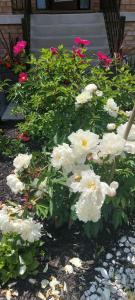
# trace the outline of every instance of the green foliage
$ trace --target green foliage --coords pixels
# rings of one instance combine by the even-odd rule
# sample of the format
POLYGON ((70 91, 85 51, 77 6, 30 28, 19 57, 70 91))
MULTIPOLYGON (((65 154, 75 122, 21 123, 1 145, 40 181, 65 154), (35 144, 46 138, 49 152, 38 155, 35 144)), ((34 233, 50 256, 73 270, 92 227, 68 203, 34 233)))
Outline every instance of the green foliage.
POLYGON ((38 253, 39 249, 39 242, 37 242, 30 244, 25 242, 18 236, 14 234, 5 234, 1 237, 0 244, 0 283, 4 284, 8 282, 11 279, 15 279, 19 277, 21 278, 25 278, 28 274, 35 275, 38 273, 37 269, 39 265, 37 258, 38 253))
POLYGON ((79 57, 74 57, 72 51, 67 51, 63 46, 59 46, 58 50, 59 54, 54 56, 49 49, 41 49, 41 56, 37 59, 32 56, 30 61, 31 67, 28 73, 28 81, 22 84, 17 83, 11 90, 10 93, 9 98, 16 103, 16 110, 23 114, 25 117, 25 122, 18 125, 21 132, 27 131, 32 137, 46 143, 48 147, 52 147, 54 143, 54 137, 57 136, 57 143, 63 142, 70 133, 77 130, 80 126, 84 129, 90 129, 95 132, 101 133, 101 127, 104 131, 107 121, 112 123, 112 117, 108 116, 103 110, 103 106, 108 98, 114 98, 121 109, 131 109, 135 92, 135 78, 130 72, 127 66, 120 67, 114 75, 113 70, 107 70, 98 65, 94 66, 90 59, 86 56, 83 60, 79 57), (78 109, 75 106, 75 99, 85 86, 90 83, 93 83, 97 85, 99 90, 103 91, 103 97, 94 96, 92 100, 92 105, 90 102, 85 104, 78 109))
POLYGON ((4 133, 2 129, 0 129, 0 155, 4 157, 5 157, 9 158, 8 157, 12 158, 16 156, 19 152, 23 153, 27 152, 27 147, 20 141, 16 139, 12 139, 7 137, 4 133))

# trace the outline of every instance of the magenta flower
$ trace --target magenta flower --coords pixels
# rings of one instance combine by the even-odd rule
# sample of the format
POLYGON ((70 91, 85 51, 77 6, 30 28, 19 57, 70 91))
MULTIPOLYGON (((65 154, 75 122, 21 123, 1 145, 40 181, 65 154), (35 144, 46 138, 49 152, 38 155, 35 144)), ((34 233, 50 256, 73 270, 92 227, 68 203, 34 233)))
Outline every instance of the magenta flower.
POLYGON ((82 49, 78 48, 74 48, 73 46, 73 51, 74 57, 79 56, 77 57, 84 58, 86 57, 86 55, 82 53, 82 49))
POLYGON ((52 53, 53 54, 55 55, 58 54, 58 49, 54 47, 51 47, 50 50, 52 53))
POLYGON ((87 46, 91 44, 91 42, 87 40, 81 39, 80 37, 76 37, 74 40, 75 43, 78 44, 79 44, 83 46, 87 46))
POLYGON ((22 40, 23 41, 19 41, 14 45, 13 50, 14 55, 16 56, 21 53, 23 52, 26 47, 27 43, 26 41, 22 40))
POLYGON ((24 72, 20 73, 19 76, 18 81, 21 83, 25 82, 25 80, 26 82, 28 78, 28 74, 24 72))
POLYGON ((111 60, 107 55, 103 54, 100 50, 97 54, 99 60, 102 61, 103 61, 105 67, 109 67, 112 62, 112 58, 111 60))

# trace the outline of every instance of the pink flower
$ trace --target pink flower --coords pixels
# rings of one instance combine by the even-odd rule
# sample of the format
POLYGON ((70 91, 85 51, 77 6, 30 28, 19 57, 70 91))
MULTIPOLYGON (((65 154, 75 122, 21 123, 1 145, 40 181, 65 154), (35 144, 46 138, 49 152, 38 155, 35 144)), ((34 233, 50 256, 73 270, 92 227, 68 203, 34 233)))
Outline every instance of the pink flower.
POLYGON ((52 54, 56 54, 54 55, 58 54, 58 49, 54 47, 51 47, 50 50, 52 53, 52 54))
POLYGON ((28 78, 28 74, 24 72, 23 72, 19 74, 19 79, 17 80, 21 83, 25 82, 25 80, 26 82, 28 78))
POLYGON ((106 67, 110 67, 108 66, 112 63, 112 59, 111 59, 106 55, 99 51, 97 54, 99 60, 104 62, 104 66, 106 67))
POLYGON ((82 58, 86 57, 86 55, 82 53, 82 49, 78 48, 74 48, 73 46, 73 51, 74 57, 78 56, 78 57, 82 58))
POLYGON ((23 50, 26 48, 27 42, 23 40, 22 41, 18 41, 16 44, 15 46, 14 44, 13 51, 13 52, 15 56, 23 52, 23 50))
POLYGON ((75 43, 78 44, 82 45, 83 47, 84 45, 87 46, 91 44, 91 42, 90 41, 79 38, 81 37, 76 37, 74 40, 75 43))
POLYGON ((31 139, 30 138, 27 132, 19 134, 18 133, 17 139, 23 141, 23 142, 27 142, 31 139))

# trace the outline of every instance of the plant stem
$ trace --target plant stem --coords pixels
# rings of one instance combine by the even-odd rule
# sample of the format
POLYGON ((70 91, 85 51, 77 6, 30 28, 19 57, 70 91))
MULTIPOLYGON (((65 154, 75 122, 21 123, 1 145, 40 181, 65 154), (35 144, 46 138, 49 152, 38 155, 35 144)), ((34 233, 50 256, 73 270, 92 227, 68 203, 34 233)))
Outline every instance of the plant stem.
POLYGON ((128 122, 124 135, 124 139, 127 140, 129 134, 132 126, 134 122, 135 116, 135 104, 131 115, 128 122))

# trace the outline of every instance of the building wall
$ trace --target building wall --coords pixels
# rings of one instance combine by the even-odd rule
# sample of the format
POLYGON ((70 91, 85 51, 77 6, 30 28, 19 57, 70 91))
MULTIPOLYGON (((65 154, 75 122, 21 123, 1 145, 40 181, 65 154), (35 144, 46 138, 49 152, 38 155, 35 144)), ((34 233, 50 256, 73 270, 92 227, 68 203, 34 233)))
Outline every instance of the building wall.
POLYGON ((125 35, 123 45, 123 53, 126 54, 135 54, 135 0, 122 0, 121 3, 121 9, 122 15, 125 15, 126 17, 125 31, 125 35))
POLYGON ((11 2, 11 0, 0 0, 0 14, 8 14, 6 13, 11 14, 12 13, 11 2))
MULTIPOLYGON (((121 3, 121 10, 122 14, 127 16, 127 18, 125 28, 125 37, 123 45, 123 49, 124 53, 135 53, 135 0, 122 0, 121 3)), ((14 21, 11 20, 13 16, 12 12, 11 1, 12 0, 0 0, 0 29, 3 33, 7 40, 8 36, 8 32, 11 32, 11 34, 14 38, 18 37, 21 38, 22 36, 21 22, 19 21, 18 23, 17 18, 15 21, 15 14, 14 17, 14 21), (6 15, 6 18, 4 18, 4 15, 6 15)), ((93 12, 98 11, 100 11, 100 0, 91 0, 91 8, 93 12)), ((31 0, 32 2, 32 11, 35 12, 36 8, 36 0, 31 0)), ((0 52, 2 52, 2 49, 0 49, 0 52)))
POLYGON ((121 3, 121 11, 125 11, 132 12, 134 11, 135 13, 135 0, 122 0, 121 3))

